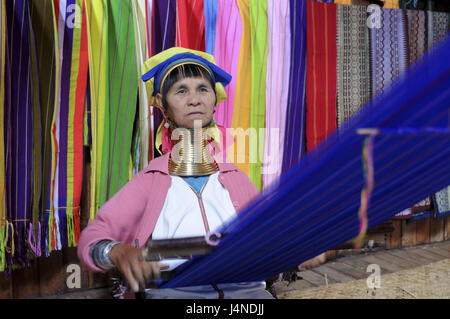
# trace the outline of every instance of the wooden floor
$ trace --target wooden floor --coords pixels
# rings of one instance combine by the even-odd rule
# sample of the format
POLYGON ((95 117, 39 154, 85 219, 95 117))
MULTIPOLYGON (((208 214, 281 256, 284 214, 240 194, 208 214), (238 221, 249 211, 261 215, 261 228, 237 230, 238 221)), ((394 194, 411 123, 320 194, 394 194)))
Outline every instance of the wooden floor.
MULTIPOLYGON (((370 274, 366 268, 371 264, 375 264, 379 265, 381 271, 381 275, 384 275, 410 269, 444 260, 449 258, 450 244, 450 240, 441 242, 407 248, 372 251, 361 253, 341 252, 336 258, 332 258, 322 265, 311 270, 300 271, 296 274, 301 278, 293 282, 281 281, 274 284, 275 294, 280 296, 287 293, 297 291, 339 283, 343 283, 367 278, 370 274)), ((58 295, 48 296, 43 298, 74 299, 111 299, 111 288, 103 288, 101 289, 92 289, 58 295)))
POLYGON ((350 255, 342 255, 334 259, 328 261, 322 265, 313 269, 297 272, 298 279, 290 283, 286 281, 281 281, 274 284, 275 295, 280 296, 289 292, 302 290, 363 279, 367 279, 372 272, 368 270, 368 266, 372 264, 377 264, 380 268, 380 275, 384 275, 415 268, 422 265, 426 265, 447 259, 449 258, 450 244, 450 240, 442 242, 412 247, 407 248, 383 250, 352 254, 350 255))

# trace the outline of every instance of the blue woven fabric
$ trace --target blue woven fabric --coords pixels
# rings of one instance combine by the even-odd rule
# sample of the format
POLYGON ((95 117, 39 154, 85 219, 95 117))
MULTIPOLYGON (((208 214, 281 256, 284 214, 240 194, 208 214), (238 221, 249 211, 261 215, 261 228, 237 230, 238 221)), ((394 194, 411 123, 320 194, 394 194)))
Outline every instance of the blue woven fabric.
POLYGON ((229 234, 210 254, 196 257, 181 266, 175 276, 161 287, 173 287, 263 280, 282 272, 355 237, 359 229, 358 212, 364 180, 362 165, 362 148, 365 137, 357 133, 358 128, 378 128, 381 133, 374 138, 374 187, 367 212, 369 228, 373 227, 448 185, 450 178, 450 130, 450 36, 446 38, 394 82, 391 89, 369 102, 345 125, 346 129, 335 133, 304 157, 281 177, 277 187, 269 189, 256 199, 225 229, 229 234))

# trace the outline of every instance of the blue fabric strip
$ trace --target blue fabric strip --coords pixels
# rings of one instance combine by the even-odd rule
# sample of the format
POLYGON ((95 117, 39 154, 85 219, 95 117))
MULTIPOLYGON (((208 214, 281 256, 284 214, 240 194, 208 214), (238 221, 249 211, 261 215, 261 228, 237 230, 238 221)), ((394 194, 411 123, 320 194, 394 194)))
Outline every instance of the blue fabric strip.
POLYGON ((291 71, 289 83, 289 95, 285 131, 285 144, 283 153, 282 170, 282 174, 290 168, 304 155, 306 149, 305 144, 305 87, 306 65, 306 2, 302 0, 290 0, 291 42, 291 71))
POLYGON ((217 20, 218 0, 209 0, 204 2, 205 29, 205 41, 206 53, 214 55, 215 48, 215 44, 216 28, 217 20))
MULTIPOLYGON (((355 237, 359 230, 358 212, 364 180, 362 165, 362 149, 365 136, 359 135, 356 130, 363 128, 392 129, 402 127, 428 128, 450 126, 450 35, 438 44, 420 60, 393 82, 391 89, 376 97, 364 106, 361 111, 348 121, 343 131, 335 132, 281 176, 278 186, 270 188, 248 205, 228 227, 229 234, 210 254, 196 257, 181 266, 173 279, 164 284, 162 288, 263 280, 287 270, 315 256, 355 237)), ((375 184, 367 213, 369 229, 392 217, 397 213, 412 206, 422 199, 447 186, 450 178, 450 138, 448 134, 389 134, 374 137, 374 158, 375 184)))

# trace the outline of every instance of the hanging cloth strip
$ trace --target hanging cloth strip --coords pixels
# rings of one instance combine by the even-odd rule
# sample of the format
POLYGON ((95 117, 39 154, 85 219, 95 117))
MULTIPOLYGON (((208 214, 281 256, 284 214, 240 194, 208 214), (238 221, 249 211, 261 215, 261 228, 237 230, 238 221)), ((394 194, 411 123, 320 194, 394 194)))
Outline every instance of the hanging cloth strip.
POLYGON ((101 173, 103 160, 103 150, 105 131, 104 123, 108 117, 107 112, 109 101, 109 95, 107 94, 109 86, 109 78, 107 77, 108 59, 107 49, 108 43, 107 41, 108 37, 107 6, 106 1, 90 0, 86 2, 88 37, 90 86, 91 116, 92 143, 91 150, 91 193, 90 220, 94 219, 97 211, 100 206, 99 202, 101 173))
MULTIPOLYGON (((390 88, 390 82, 395 78, 405 71, 409 63, 409 58, 407 48, 407 26, 405 10, 385 9, 381 9, 380 28, 370 28, 371 54, 370 58, 371 64, 372 97, 390 88)), ((398 213, 397 218, 408 218, 413 215, 409 207, 406 211, 402 211, 398 213)))
POLYGON ((307 38, 306 34, 307 20, 306 1, 300 0, 289 0, 291 41, 290 46, 290 65, 288 95, 288 102, 286 112, 286 119, 284 133, 284 143, 282 169, 282 174, 289 169, 302 158, 306 151, 305 120, 306 113, 305 104, 305 88, 306 66, 307 38))
POLYGON ((154 55, 171 47, 175 46, 176 36, 176 16, 177 4, 175 0, 161 1, 153 0, 152 13, 152 38, 151 36, 152 54, 150 55, 154 55))
MULTIPOLYGON (((249 0, 237 0, 237 4, 239 9, 242 23, 242 33, 240 47, 236 80, 236 89, 233 114, 231 128, 245 131, 250 128, 250 116, 251 96, 252 80, 251 82, 252 59, 250 21, 250 17, 249 0)), ((235 145, 234 152, 230 152, 231 159, 237 166, 241 170, 249 176, 249 147, 247 142, 244 146, 239 140, 235 145)))
MULTIPOLYGON (((153 0, 152 15, 152 39, 151 37, 152 56, 174 46, 176 42, 177 10, 177 4, 176 0, 161 1, 153 0)), ((153 108, 151 114, 153 119, 152 130, 153 137, 156 133, 155 130, 159 127, 163 120, 163 116, 158 108, 153 108)), ((154 157, 159 154, 157 150, 153 149, 154 157)))
POLYGON ((30 29, 30 76, 31 98, 33 110, 32 113, 33 144, 32 149, 33 158, 32 181, 32 192, 31 219, 28 225, 28 243, 35 256, 41 256, 41 225, 39 220, 41 211, 41 197, 43 185, 42 174, 43 161, 42 151, 43 151, 41 111, 42 108, 40 94, 40 76, 36 43, 37 44, 36 32, 34 30, 33 16, 31 15, 33 9, 28 2, 30 13, 29 17, 30 29))
POLYGON ((413 63, 423 55, 427 49, 426 19, 426 15, 425 11, 411 10, 405 10, 408 26, 408 37, 409 45, 408 49, 409 53, 409 63, 413 63))
MULTIPOLYGON (((7 225, 6 206, 5 164, 5 150, 4 129, 0 129, 0 202, 0 272, 4 271, 6 262, 5 258, 6 238, 7 225)), ((6 106, 5 101, 5 84, 4 86, 5 76, 6 42, 7 29, 6 28, 6 5, 3 0, 0 5, 0 75, 1 73, 0 82, 0 105, 6 106)), ((4 120, 5 106, 0 109, 0 123, 4 126, 4 120)))
POLYGON ((450 186, 448 186, 435 194, 433 197, 435 210, 435 217, 438 218, 445 216, 449 214, 450 214, 450 186))
POLYGON ((373 228, 398 212, 446 185, 450 177, 450 161, 446 160, 450 155, 450 133, 448 119, 450 100, 450 35, 438 47, 399 77, 389 90, 366 104, 358 115, 352 118, 345 132, 333 133, 282 176, 278 188, 262 194, 241 211, 236 219, 218 231, 229 234, 207 255, 194 257, 191 261, 181 265, 173 278, 160 286, 164 288, 263 280, 293 267, 356 236, 360 228, 358 212, 361 202, 361 192, 365 183, 361 165, 363 144, 368 134, 374 134, 373 151, 374 184, 367 212, 367 229, 373 228), (445 127, 438 126, 444 119, 448 122, 445 127), (359 130, 371 128, 367 134, 359 130))
POLYGON ((408 65, 407 40, 405 10, 385 9, 381 9, 380 28, 370 28, 372 84, 372 95, 374 96, 389 87, 392 80, 404 71, 408 65))
MULTIPOLYGON (((408 41, 409 64, 412 64, 424 55, 427 49, 426 18, 426 14, 424 11, 412 10, 405 10, 406 14, 408 41)), ((430 197, 425 198, 425 199, 395 216, 396 219, 412 218, 415 219, 428 217, 431 213, 431 202, 430 197)))
MULTIPOLYGON (((441 12, 437 12, 427 11, 428 19, 428 44, 430 48, 431 48, 443 38, 444 36, 450 32, 450 13, 441 12)), ((435 207, 435 217, 439 218, 450 213, 450 199, 449 195, 450 189, 450 185, 438 192, 432 196, 435 207)))
MULTIPOLYGON (((208 0, 204 2, 204 6, 205 28, 205 52, 209 54, 214 55, 215 50, 215 46, 216 32, 217 24, 219 0, 208 0)), ((228 11, 224 12, 228 15, 231 13, 228 11)))
POLYGON ((228 97, 226 100, 218 104, 214 116, 215 121, 221 126, 227 128, 231 128, 235 98, 235 94, 237 90, 236 81, 238 70, 239 55, 241 43, 242 29, 242 22, 237 3, 234 1, 218 0, 217 17, 215 40, 215 49, 213 53, 217 65, 232 76, 231 82, 225 87, 225 91, 228 97))
POLYGON ((370 66, 370 54, 369 29, 367 26, 367 8, 362 6, 354 6, 338 5, 337 9, 337 109, 336 113, 337 119, 337 126, 340 127, 364 105, 371 97, 370 66))
POLYGON ((251 66, 251 79, 252 85, 251 90, 250 127, 253 132, 250 138, 249 144, 250 150, 250 161, 249 178, 254 183, 258 190, 262 190, 262 164, 264 148, 264 142, 265 114, 266 102, 265 98, 266 90, 266 78, 267 56, 269 45, 268 41, 267 20, 267 1, 261 0, 256 1, 250 1, 249 9, 250 15, 250 30, 251 48, 252 52, 251 57, 252 61, 251 66))
POLYGON ((32 155, 34 138, 40 138, 40 135, 33 137, 33 119, 36 109, 33 104, 35 100, 33 96, 30 56, 33 54, 29 10, 27 1, 20 0, 6 2, 6 28, 8 36, 6 40, 6 48, 4 82, 5 97, 4 112, 5 155, 6 201, 6 218, 9 225, 6 229, 8 239, 4 244, 6 248, 6 265, 9 271, 11 265, 25 266, 29 263, 27 243, 33 196, 33 171, 34 159, 32 155))
POLYGON ((337 6, 334 4, 325 4, 309 0, 306 1, 307 7, 307 60, 306 83, 306 148, 308 152, 315 148, 315 146, 323 140, 336 129, 336 17, 336 10, 337 6))
POLYGON ((47 256, 51 250, 58 250, 64 247, 71 247, 77 244, 80 231, 79 208, 80 204, 83 173, 83 129, 88 63, 86 16, 84 5, 84 0, 69 0, 67 1, 59 1, 59 7, 55 7, 56 26, 58 50, 61 54, 56 61, 59 65, 60 72, 57 92, 59 93, 56 101, 52 126, 52 135, 55 142, 55 170, 53 195, 51 199, 53 203, 51 210, 47 213, 52 215, 57 228, 52 231, 52 225, 43 225, 48 231, 45 235, 48 241, 48 237, 57 232, 56 237, 51 240, 52 246, 45 250, 47 256))
POLYGON ((176 46, 201 51, 205 51, 205 21, 203 1, 195 0, 177 0, 176 33, 176 46))
POLYGON ((267 1, 267 13, 268 23, 267 27, 269 44, 267 60, 266 91, 265 146, 264 144, 263 175, 263 186, 267 187, 277 180, 281 174, 281 169, 285 138, 284 135, 286 120, 290 71, 291 36, 289 2, 285 2, 267 1))
POLYGON ((398 9, 399 7, 399 0, 382 0, 380 1, 384 2, 383 8, 387 8, 398 9))
POLYGON ((103 156, 98 203, 101 206, 129 181, 131 173, 130 154, 133 128, 136 111, 138 84, 137 62, 135 52, 135 42, 132 9, 131 2, 119 1, 108 2, 108 31, 116 36, 109 36, 107 49, 108 61, 107 77, 109 82, 106 92, 109 101, 108 110, 108 116, 105 120, 105 132, 103 148, 103 156))
MULTIPOLYGON (((40 152, 42 155, 42 172, 40 172, 41 177, 35 176, 35 181, 40 180, 41 187, 34 187, 32 215, 32 224, 33 234, 30 230, 29 242, 32 249, 40 257, 42 242, 38 239, 44 237, 43 226, 48 230, 48 224, 45 225, 44 220, 48 214, 45 209, 51 209, 49 204, 51 201, 50 194, 51 168, 53 164, 52 155, 52 137, 51 130, 55 105, 55 35, 52 0, 45 0, 40 2, 29 2, 31 20, 33 31, 36 55, 36 60, 34 60, 32 55, 33 70, 37 70, 37 79, 33 81, 33 88, 39 92, 33 94, 39 97, 40 108, 38 112, 38 119, 34 118, 36 122, 40 122, 40 131, 35 133, 41 137, 40 142, 40 152), (36 208, 36 200, 40 200, 36 208)), ((32 152, 36 154, 37 150, 32 152)))
MULTIPOLYGON (((138 146, 138 150, 136 150, 135 158, 138 163, 133 165, 134 172, 144 169, 149 164, 149 158, 153 159, 153 138, 151 125, 150 110, 148 103, 148 98, 146 93, 145 84, 143 81, 138 81, 139 93, 139 116, 138 135, 135 142, 138 146)), ((146 8, 148 5, 152 6, 152 1, 147 0, 145 1, 132 1, 134 29, 136 62, 137 74, 142 74, 145 61, 150 57, 148 53, 148 36, 151 32, 147 33, 147 12, 146 8)), ((151 29, 151 24, 149 26, 151 29)))

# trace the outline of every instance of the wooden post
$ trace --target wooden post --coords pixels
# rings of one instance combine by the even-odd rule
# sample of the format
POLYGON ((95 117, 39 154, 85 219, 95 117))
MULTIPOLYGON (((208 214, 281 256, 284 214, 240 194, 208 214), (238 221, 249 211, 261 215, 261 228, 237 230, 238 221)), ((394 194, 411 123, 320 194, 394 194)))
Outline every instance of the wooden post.
POLYGON ((402 227, 401 220, 396 219, 392 219, 392 223, 394 227, 394 231, 389 234, 388 244, 388 248, 391 249, 396 248, 400 248, 402 243, 401 241, 402 233, 402 227))
POLYGON ((402 220, 402 240, 401 238, 402 243, 402 247, 406 247, 413 246, 416 244, 416 223, 414 222, 407 222, 406 220, 402 220))
POLYGON ((444 218, 436 219, 432 217, 430 218, 431 222, 430 238, 430 242, 436 242, 443 241, 444 239, 444 224, 445 220, 444 218))
POLYGON ((416 234, 417 244, 426 244, 430 242, 430 229, 431 227, 430 218, 425 218, 416 221, 416 234))

